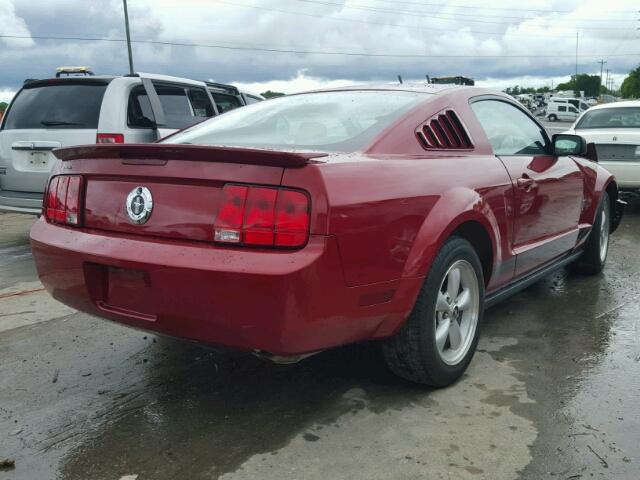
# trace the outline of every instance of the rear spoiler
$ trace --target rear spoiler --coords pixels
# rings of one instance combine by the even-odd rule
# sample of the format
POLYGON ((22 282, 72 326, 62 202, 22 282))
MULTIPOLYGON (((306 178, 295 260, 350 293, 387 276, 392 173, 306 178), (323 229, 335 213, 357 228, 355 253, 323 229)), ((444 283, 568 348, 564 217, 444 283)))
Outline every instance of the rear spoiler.
POLYGON ((146 144, 84 145, 52 150, 54 155, 62 161, 67 161, 83 159, 120 159, 130 161, 143 160, 184 160, 250 164, 283 167, 301 167, 307 164, 311 159, 326 156, 326 153, 314 152, 298 152, 254 149, 235 147, 207 146, 183 144, 155 144, 146 144))

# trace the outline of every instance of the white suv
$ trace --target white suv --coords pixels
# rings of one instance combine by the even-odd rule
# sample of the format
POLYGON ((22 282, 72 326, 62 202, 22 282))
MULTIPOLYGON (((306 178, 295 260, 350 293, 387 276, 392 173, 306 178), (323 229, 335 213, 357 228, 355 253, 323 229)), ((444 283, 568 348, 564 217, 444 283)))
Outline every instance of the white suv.
POLYGON ((43 192, 55 159, 51 151, 55 148, 92 143, 150 143, 178 130, 234 108, 263 100, 261 96, 241 92, 234 86, 160 75, 139 73, 134 76, 73 76, 40 80, 28 80, 11 101, 0 124, 0 211, 40 214, 43 192))

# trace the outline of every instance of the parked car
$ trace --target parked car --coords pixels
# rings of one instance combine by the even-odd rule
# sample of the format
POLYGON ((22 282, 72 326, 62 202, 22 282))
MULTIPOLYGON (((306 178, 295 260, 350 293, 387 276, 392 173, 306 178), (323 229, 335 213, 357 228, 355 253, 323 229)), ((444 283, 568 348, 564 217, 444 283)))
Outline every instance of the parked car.
POLYGON ((579 115, 579 112, 576 107, 568 103, 558 102, 548 102, 545 113, 545 118, 550 121, 575 121, 579 115))
POLYGON ((57 78, 27 81, 11 102, 0 125, 0 210, 36 214, 41 212, 43 191, 55 159, 52 150, 56 148, 91 143, 148 143, 202 120, 262 98, 241 92, 233 86, 160 75, 141 73, 135 76, 95 76, 91 73, 86 76, 61 76, 80 73, 71 68, 57 71, 57 78))
POLYGON ((291 361, 331 347, 367 340, 380 340, 390 368, 405 379, 441 387, 457 380, 471 362, 486 308, 566 264, 591 275, 600 271, 606 262, 610 233, 616 229, 622 214, 616 181, 604 168, 584 157, 587 147, 581 136, 559 135, 550 140, 541 125, 511 97, 479 88, 432 85, 413 87, 407 85, 347 88, 292 95, 245 107, 196 125, 153 145, 96 145, 54 150, 58 158, 47 191, 44 214, 31 229, 31 244, 40 279, 52 296, 77 310, 150 331, 250 351, 280 361, 291 361))
POLYGON ((557 120, 568 120, 572 121, 576 119, 580 113, 587 110, 591 107, 587 102, 580 98, 551 97, 547 108, 546 117, 553 122, 557 120), (574 108, 570 108, 572 105, 574 108))
POLYGON ((567 133, 577 134, 585 138, 587 142, 595 144, 599 163, 616 176, 619 187, 626 191, 640 191, 640 101, 636 100, 598 105, 583 113, 567 133))

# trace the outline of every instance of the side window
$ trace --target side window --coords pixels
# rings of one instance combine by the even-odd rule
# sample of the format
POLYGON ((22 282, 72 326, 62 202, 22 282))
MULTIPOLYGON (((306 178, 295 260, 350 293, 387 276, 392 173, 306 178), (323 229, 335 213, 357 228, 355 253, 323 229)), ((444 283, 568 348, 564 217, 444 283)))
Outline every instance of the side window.
POLYGON ((566 112, 567 111, 567 107, 565 106, 559 106, 558 109, 558 111, 562 112, 566 112))
POLYGON ((153 124, 154 118, 150 103, 143 86, 138 86, 133 88, 130 94, 127 113, 127 123, 129 127, 140 128, 148 128, 153 124))
POLYGON ((498 100, 481 100, 470 104, 485 132, 494 151, 494 155, 530 155, 545 154, 548 150, 547 145, 548 141, 546 136, 538 125, 524 112, 507 102, 498 100))
POLYGON ((241 106, 240 100, 236 96, 219 93, 211 92, 211 94, 217 107, 219 113, 224 113, 228 111, 232 110, 241 106))
POLYGON ((157 84, 153 83, 157 93, 165 115, 166 127, 174 129, 180 129, 196 123, 192 110, 185 88, 176 86, 157 84))
POLYGON ((212 117, 214 114, 213 107, 205 90, 196 88, 189 88, 188 91, 189 100, 190 100, 193 112, 196 117, 201 117, 205 118, 212 117))
POLYGON ((569 107, 569 111, 573 113, 578 113, 577 109, 574 107, 569 107))

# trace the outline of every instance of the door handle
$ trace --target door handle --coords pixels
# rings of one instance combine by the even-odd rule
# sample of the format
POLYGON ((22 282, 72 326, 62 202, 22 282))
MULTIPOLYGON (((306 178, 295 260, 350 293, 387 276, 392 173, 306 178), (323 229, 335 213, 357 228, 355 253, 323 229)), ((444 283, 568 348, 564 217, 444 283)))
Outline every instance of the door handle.
POLYGON ((535 183, 533 179, 529 177, 525 174, 525 175, 517 179, 516 183, 517 183, 518 188, 523 189, 526 191, 532 190, 531 189, 535 183))

